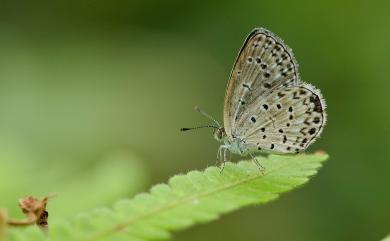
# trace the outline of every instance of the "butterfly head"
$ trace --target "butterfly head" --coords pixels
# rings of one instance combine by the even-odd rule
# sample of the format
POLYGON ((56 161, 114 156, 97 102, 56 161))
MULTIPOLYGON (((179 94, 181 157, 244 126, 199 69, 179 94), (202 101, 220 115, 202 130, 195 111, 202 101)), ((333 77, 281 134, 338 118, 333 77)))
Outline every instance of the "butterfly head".
POLYGON ((226 133, 224 127, 218 127, 220 128, 216 128, 214 131, 214 135, 213 133, 215 139, 220 142, 224 139, 225 136, 226 138, 226 133))

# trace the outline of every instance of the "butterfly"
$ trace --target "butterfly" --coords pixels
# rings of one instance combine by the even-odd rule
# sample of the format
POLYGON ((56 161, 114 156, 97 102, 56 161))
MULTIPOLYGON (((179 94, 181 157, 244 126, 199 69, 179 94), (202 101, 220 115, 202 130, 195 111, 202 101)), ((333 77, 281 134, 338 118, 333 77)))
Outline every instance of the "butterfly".
POLYGON ((302 152, 320 136, 326 122, 325 101, 320 91, 312 85, 301 81, 298 72, 298 65, 290 49, 283 41, 268 30, 263 28, 256 28, 247 37, 237 57, 230 75, 225 94, 223 116, 224 125, 222 126, 213 118, 203 111, 197 108, 199 112, 214 121, 214 125, 210 125, 191 128, 182 128, 183 131, 207 127, 214 128, 214 138, 221 143, 218 152, 218 158, 225 162, 227 158, 227 152, 243 155, 249 155, 255 160, 253 153, 259 152, 285 154, 302 152))

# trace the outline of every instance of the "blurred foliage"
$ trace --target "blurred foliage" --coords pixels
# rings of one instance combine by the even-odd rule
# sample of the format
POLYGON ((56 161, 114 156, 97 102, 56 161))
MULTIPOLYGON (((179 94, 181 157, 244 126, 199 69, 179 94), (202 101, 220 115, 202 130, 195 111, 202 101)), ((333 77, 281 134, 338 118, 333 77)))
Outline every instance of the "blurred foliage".
POLYGON ((115 200, 126 195, 130 195, 142 190, 148 182, 147 173, 144 167, 136 156, 129 152, 118 152, 111 154, 91 167, 69 167, 57 165, 37 165, 37 160, 20 155, 16 156, 6 152, 8 150, 2 150, 0 157, 0 195, 2 198, 0 201, 0 206, 7 207, 8 214, 12 217, 21 217, 23 216, 17 204, 18 199, 30 193, 41 195, 51 192, 55 195, 50 202, 50 213, 55 214, 50 217, 51 221, 61 218, 74 216, 79 213, 90 209, 94 207, 110 204, 115 200))
MULTIPOLYGON (((388 233, 390 193, 386 191, 389 183, 390 156, 388 151, 390 131, 390 110, 388 106, 388 92, 390 88, 387 66, 390 61, 390 1, 381 0, 365 1, 249 1, 111 1, 48 1, 0 0, 0 151, 0 205, 13 208, 17 198, 26 194, 43 195, 64 187, 79 189, 73 180, 97 181, 89 171, 98 173, 104 156, 117 150, 129 150, 137 156, 134 161, 147 169, 145 179, 142 174, 127 182, 136 183, 140 177, 141 187, 165 180, 173 174, 214 164, 218 145, 205 130, 194 133, 179 133, 178 128, 185 126, 203 124, 206 120, 193 111, 193 106, 197 104, 221 121, 224 91, 231 66, 246 35, 255 27, 266 27, 282 38, 292 48, 299 63, 302 79, 319 87, 327 100, 329 121, 320 140, 308 150, 324 149, 333 157, 318 177, 305 188, 290 194, 277 202, 260 207, 252 207, 229 215, 217 222, 199 226, 177 235, 177 240, 198 240, 199 235, 215 240, 379 240, 388 233)), ((122 192, 122 184, 111 190, 99 189, 88 196, 89 204, 79 210, 110 202, 115 198, 135 193, 130 183, 126 192, 122 192)), ((53 206, 67 199, 61 193, 53 202, 53 206)), ((108 180, 119 174, 112 170, 104 177, 108 180)), ((64 201, 56 210, 65 209, 67 205, 64 201)))

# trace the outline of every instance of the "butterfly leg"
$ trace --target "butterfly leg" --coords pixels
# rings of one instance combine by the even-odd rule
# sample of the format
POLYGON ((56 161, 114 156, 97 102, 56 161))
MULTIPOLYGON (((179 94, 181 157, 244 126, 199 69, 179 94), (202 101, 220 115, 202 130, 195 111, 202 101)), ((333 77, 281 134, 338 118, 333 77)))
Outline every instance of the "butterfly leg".
POLYGON ((228 146, 224 145, 221 145, 218 150, 217 157, 217 165, 220 165, 220 172, 222 173, 223 170, 225 166, 225 164, 227 160, 227 156, 228 146))
POLYGON ((223 151, 225 147, 222 145, 218 148, 217 157, 216 165, 217 165, 221 164, 223 161, 223 151))
POLYGON ((263 172, 265 169, 260 163, 257 159, 253 154, 254 153, 249 152, 248 153, 251 157, 253 162, 258 166, 259 170, 263 172))
POLYGON ((243 139, 237 138, 240 142, 241 144, 240 149, 241 155, 244 155, 249 154, 252 159, 253 162, 258 166, 259 170, 263 172, 265 169, 259 162, 252 152, 245 147, 245 141, 243 139))
POLYGON ((220 172, 222 173, 223 170, 225 166, 226 160, 227 162, 227 153, 228 149, 226 146, 223 150, 223 158, 222 167, 220 172))
POLYGON ((217 156, 217 160, 216 164, 218 165, 222 163, 224 160, 223 161, 224 155, 224 150, 227 148, 223 145, 220 145, 218 149, 217 156))
POLYGON ((221 147, 222 149, 221 145, 218 149, 217 154, 217 159, 216 164, 218 165, 220 159, 221 153, 221 147))

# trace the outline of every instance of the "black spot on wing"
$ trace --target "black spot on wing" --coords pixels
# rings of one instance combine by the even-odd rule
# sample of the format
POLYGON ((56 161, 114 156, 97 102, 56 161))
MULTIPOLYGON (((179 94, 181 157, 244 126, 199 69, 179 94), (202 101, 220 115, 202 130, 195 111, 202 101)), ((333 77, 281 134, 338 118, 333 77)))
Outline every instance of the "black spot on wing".
POLYGON ((245 84, 242 84, 243 87, 251 91, 252 90, 249 85, 248 85, 244 83, 245 84))
POLYGON ((256 123, 256 118, 252 116, 251 119, 252 122, 255 123, 256 123))
POLYGON ((310 133, 308 134, 314 135, 316 131, 316 128, 311 128, 308 132, 310 133))
POLYGON ((314 117, 313 122, 313 123, 318 124, 320 123, 321 118, 317 116, 318 117, 314 117))
POLYGON ((316 112, 321 113, 323 112, 321 101, 319 97, 320 96, 316 96, 312 99, 314 99, 313 104, 314 102, 314 109, 312 109, 316 112))
POLYGON ((266 82, 262 85, 266 88, 269 89, 272 87, 270 83, 266 82))

